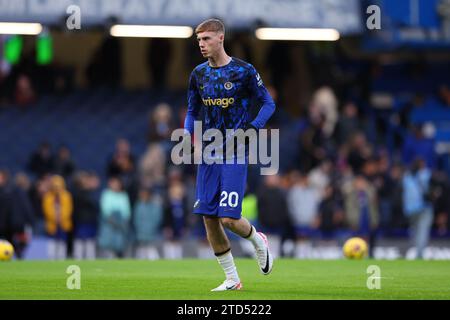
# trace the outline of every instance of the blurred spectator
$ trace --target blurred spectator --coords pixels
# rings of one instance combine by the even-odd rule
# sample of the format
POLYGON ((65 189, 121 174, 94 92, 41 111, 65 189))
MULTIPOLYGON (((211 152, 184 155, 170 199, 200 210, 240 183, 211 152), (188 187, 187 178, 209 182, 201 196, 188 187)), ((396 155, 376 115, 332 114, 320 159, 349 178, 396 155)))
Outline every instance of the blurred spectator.
POLYGON ((186 191, 182 181, 181 171, 177 168, 172 168, 169 172, 168 191, 164 206, 164 218, 163 223, 166 242, 163 247, 164 253, 164 257, 168 259, 178 259, 182 258, 182 247, 180 241, 186 233, 187 223, 187 213, 188 215, 187 204, 186 191))
POLYGON ((379 202, 380 222, 380 227, 384 229, 384 230, 388 230, 392 220, 392 210, 394 198, 396 192, 395 188, 399 186, 395 182, 391 176, 390 169, 390 163, 389 158, 387 154, 383 154, 378 160, 374 160, 373 165, 375 172, 372 173, 372 177, 368 177, 367 173, 366 175, 371 181, 374 185, 376 189, 377 193, 377 198, 379 202))
POLYGON ((29 76, 25 75, 26 74, 22 74, 18 76, 15 89, 14 96, 14 103, 21 107, 24 107, 33 103, 36 101, 36 94, 30 79, 29 76))
POLYGON ((98 245, 103 251, 102 256, 106 258, 123 257, 128 244, 127 241, 129 233, 129 229, 131 214, 131 207, 129 198, 126 192, 124 192, 121 180, 116 177, 110 177, 108 180, 108 187, 102 192, 100 200, 100 207, 101 217, 99 234, 98 239, 98 245))
POLYGON ((409 170, 405 174, 403 178, 403 203, 405 215, 409 218, 410 224, 410 234, 411 240, 416 249, 416 258, 422 259, 424 250, 428 243, 433 219, 432 194, 430 188, 431 171, 426 166, 424 160, 417 158, 413 162, 409 170))
POLYGON ((174 122, 171 107, 166 103, 162 103, 157 105, 151 114, 149 121, 149 141, 152 142, 160 143, 163 148, 165 153, 169 155, 172 144, 170 140, 171 135, 174 128, 174 122))
POLYGON ((310 186, 307 175, 296 171, 291 173, 292 185, 287 196, 287 201, 290 215, 296 231, 296 251, 295 255, 299 258, 304 256, 311 248, 312 244, 309 240, 313 235, 318 226, 318 207, 321 200, 321 195, 319 190, 310 186))
POLYGON ((320 165, 312 170, 308 174, 308 180, 311 187, 316 189, 322 195, 325 191, 326 188, 330 183, 333 175, 332 170, 333 170, 333 166, 332 162, 328 160, 324 160, 320 165))
POLYGON ((29 196, 30 182, 27 176, 23 173, 19 173, 15 175, 14 183, 14 187, 11 194, 11 203, 10 212, 11 216, 10 219, 12 234, 12 242, 14 246, 16 255, 20 259, 22 259, 25 250, 28 244, 31 240, 31 232, 34 221, 34 214, 31 200, 29 196))
POLYGON ((71 152, 69 148, 66 146, 61 146, 57 151, 57 153, 54 159, 54 165, 53 163, 54 173, 63 176, 66 180, 71 178, 71 177, 74 172, 76 167, 74 162, 71 156, 71 152))
POLYGON ((163 208, 160 199, 152 194, 148 188, 142 188, 139 193, 139 197, 134 209, 133 224, 135 233, 136 245, 136 258, 141 259, 147 259, 152 260, 159 259, 159 254, 155 244, 159 234, 163 215, 163 208))
POLYGON ((376 184, 377 180, 378 177, 379 179, 379 157, 374 156, 367 159, 366 160, 363 164, 360 173, 361 174, 378 190, 378 185, 376 184))
POLYGON ((349 146, 347 153, 347 162, 352 169, 353 173, 357 174, 361 173, 363 167, 367 160, 369 160, 373 153, 372 147, 369 143, 364 133, 361 132, 354 134, 351 140, 349 146))
POLYGON ((326 147, 326 138, 324 133, 325 117, 313 107, 310 110, 310 115, 305 129, 301 132, 300 139, 300 160, 301 158, 300 168, 304 173, 319 165, 319 163, 325 160, 327 154, 326 147))
POLYGON ((46 235, 45 221, 45 217, 42 204, 44 195, 50 190, 51 180, 51 175, 45 175, 36 180, 32 185, 29 191, 29 193, 34 213, 35 213, 35 221, 33 230, 34 234, 39 235, 46 235))
POLYGON ((339 118, 336 129, 336 139, 339 144, 343 144, 349 141, 350 138, 362 129, 360 122, 358 118, 358 110, 356 106, 353 102, 349 102, 344 105, 342 113, 339 118))
POLYGON ((142 156, 139 163, 139 177, 141 185, 150 188, 154 188, 159 189, 163 187, 166 181, 165 170, 166 172, 166 162, 167 164, 166 156, 163 149, 160 144, 154 143, 148 144, 147 150, 142 156))
POLYGON ((306 229, 306 238, 310 230, 315 228, 316 224, 317 212, 318 206, 321 199, 321 194, 319 190, 310 185, 307 175, 296 171, 291 173, 291 177, 293 184, 288 193, 287 198, 289 211, 293 222, 297 229, 297 232, 300 237, 303 237, 303 233, 302 229, 306 229))
POLYGON ((391 167, 389 174, 390 176, 390 187, 391 191, 390 196, 392 208, 391 211, 391 218, 389 223, 389 227, 395 230, 406 229, 408 226, 408 222, 404 214, 403 201, 403 168, 400 164, 396 164, 391 167))
POLYGON ((348 163, 348 145, 343 144, 345 145, 338 146, 337 151, 335 155, 336 159, 332 162, 334 162, 334 166, 336 170, 336 174, 341 176, 343 177, 349 172, 353 174, 352 169, 348 163))
POLYGON ((100 183, 98 178, 95 174, 91 174, 87 172, 81 171, 76 174, 74 178, 74 189, 73 193, 74 211, 73 217, 74 225, 74 259, 96 259, 96 239, 99 214, 99 207, 98 200, 95 193, 98 188, 100 183))
POLYGON ((322 234, 322 238, 326 240, 333 239, 337 239, 337 231, 338 231, 344 228, 345 214, 341 197, 339 196, 337 191, 333 185, 327 185, 325 189, 323 194, 323 198, 318 207, 317 224, 322 234))
POLYGON ((160 38, 152 38, 149 43, 147 57, 147 61, 149 73, 151 81, 152 87, 158 90, 166 88, 167 84, 167 77, 169 69, 170 63, 172 60, 172 45, 170 39, 160 38))
POLYGON ((369 244, 369 255, 373 257, 373 250, 375 243, 376 232, 379 225, 379 219, 378 202, 375 188, 363 175, 356 175, 352 181, 343 186, 344 201, 346 216, 346 220, 354 236, 358 236, 364 238, 369 244))
POLYGON ((65 181, 61 176, 55 175, 51 177, 51 182, 50 190, 46 192, 43 198, 43 210, 46 222, 46 230, 49 237, 48 255, 50 259, 65 259, 67 255, 67 246, 66 242, 67 238, 67 233, 71 231, 73 227, 72 219, 73 207, 72 195, 66 190, 65 181))
POLYGON ((38 148, 31 156, 28 163, 28 169, 33 173, 39 178, 46 174, 52 173, 54 168, 53 157, 51 153, 51 146, 46 142, 42 142, 38 148))
POLYGON ((136 176, 135 156, 131 152, 131 148, 129 142, 123 138, 119 138, 116 143, 116 148, 114 153, 108 165, 107 169, 107 173, 108 177, 114 176, 120 178, 122 185, 122 187, 127 193, 131 204, 134 205, 135 200, 137 197, 138 180, 136 176))
POLYGON ((114 176, 121 176, 122 174, 126 174, 130 172, 134 171, 135 158, 131 151, 130 145, 127 139, 121 138, 116 141, 116 145, 114 153, 111 159, 108 164, 107 169, 107 174, 109 177, 114 176))
POLYGON ((395 147, 401 150, 404 144, 405 136, 404 130, 410 126, 410 118, 412 113, 421 108, 424 108, 425 102, 425 98, 423 94, 419 92, 415 92, 412 97, 405 102, 401 107, 397 116, 395 113, 393 116, 393 124, 398 123, 400 130, 395 130, 394 137, 395 147), (398 119, 396 118, 398 115, 398 119))
POLYGON ((432 193, 433 206, 436 217, 435 220, 436 231, 439 236, 444 236, 448 234, 449 227, 450 199, 449 195, 450 193, 450 183, 448 177, 445 172, 439 171, 435 171, 432 175, 430 182, 430 189, 432 193))
POLYGON ((284 255, 283 246, 284 242, 292 237, 292 225, 287 202, 287 196, 285 192, 281 187, 281 179, 278 174, 264 176, 264 181, 257 191, 257 198, 258 220, 261 230, 267 234, 272 251, 275 257, 277 256, 284 255))
POLYGON ((337 111, 338 102, 333 90, 329 86, 325 86, 318 89, 313 95, 312 101, 312 105, 318 108, 318 112, 324 116, 324 121, 323 132, 325 137, 329 138, 334 132, 335 126, 338 120, 338 109, 337 111))
POLYGON ((434 169, 436 165, 436 156, 434 147, 434 143, 433 139, 426 138, 423 133, 423 128, 419 125, 414 125, 410 133, 406 138, 403 148, 403 160, 406 165, 411 165, 414 160, 418 157, 422 158, 426 164, 429 168, 434 169))

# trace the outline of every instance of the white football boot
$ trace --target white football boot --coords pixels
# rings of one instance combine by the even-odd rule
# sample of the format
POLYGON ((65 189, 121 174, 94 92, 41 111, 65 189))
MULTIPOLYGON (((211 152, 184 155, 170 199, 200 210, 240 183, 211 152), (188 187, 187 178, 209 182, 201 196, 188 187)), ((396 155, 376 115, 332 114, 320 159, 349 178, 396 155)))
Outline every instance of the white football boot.
POLYGON ((258 232, 258 234, 263 240, 265 244, 264 248, 256 249, 256 256, 260 269, 260 270, 263 275, 267 275, 271 273, 273 266, 273 257, 270 251, 269 246, 269 244, 266 235, 261 232, 258 232))
POLYGON ((220 285, 216 288, 215 288, 210 291, 220 291, 237 290, 241 290, 242 288, 242 284, 241 282, 237 282, 233 280, 229 279, 227 279, 220 285))

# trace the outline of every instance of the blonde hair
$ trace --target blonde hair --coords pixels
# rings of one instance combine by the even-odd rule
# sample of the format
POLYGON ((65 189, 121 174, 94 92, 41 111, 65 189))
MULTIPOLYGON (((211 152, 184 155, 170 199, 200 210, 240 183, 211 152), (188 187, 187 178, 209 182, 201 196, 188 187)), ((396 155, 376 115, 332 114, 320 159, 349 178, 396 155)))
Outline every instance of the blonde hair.
POLYGON ((196 28, 195 30, 195 34, 208 31, 215 32, 225 33, 225 27, 223 23, 223 22, 218 19, 207 19, 199 24, 196 28))
POLYGON ((65 190, 66 187, 64 178, 62 176, 58 175, 53 175, 51 178, 51 185, 54 190, 59 190, 57 191, 65 190))

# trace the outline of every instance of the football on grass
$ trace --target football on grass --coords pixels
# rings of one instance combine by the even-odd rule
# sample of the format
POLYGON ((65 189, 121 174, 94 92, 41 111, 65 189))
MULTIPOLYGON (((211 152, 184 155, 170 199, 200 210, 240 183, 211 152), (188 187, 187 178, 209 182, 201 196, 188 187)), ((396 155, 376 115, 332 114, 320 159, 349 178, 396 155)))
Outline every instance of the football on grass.
POLYGON ((343 247, 343 253, 346 258, 353 259, 362 259, 366 257, 368 253, 368 246, 365 240, 361 238, 357 237, 353 237, 353 238, 348 239, 345 243, 343 247))
POLYGON ((14 249, 11 243, 5 240, 0 240, 0 261, 7 261, 11 260, 14 254, 14 249))

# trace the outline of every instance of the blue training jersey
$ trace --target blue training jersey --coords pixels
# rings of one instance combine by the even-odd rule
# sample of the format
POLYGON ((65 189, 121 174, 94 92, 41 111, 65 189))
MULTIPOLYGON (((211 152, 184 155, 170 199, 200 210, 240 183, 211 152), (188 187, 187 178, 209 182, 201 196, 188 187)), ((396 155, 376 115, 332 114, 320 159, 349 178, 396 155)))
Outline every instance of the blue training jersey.
POLYGON ((217 129, 224 133, 226 129, 234 129, 245 128, 249 122, 257 129, 263 128, 275 109, 275 105, 260 76, 252 65, 239 59, 233 57, 227 65, 219 67, 211 67, 207 61, 197 66, 192 72, 190 76, 188 94, 188 109, 184 126, 187 131, 192 134, 194 130, 194 120, 202 120, 203 131, 210 129, 217 129), (260 109, 258 114, 255 119, 250 119, 251 115, 251 109, 255 103, 260 109), (201 114, 203 114, 203 119, 199 119, 201 114))

